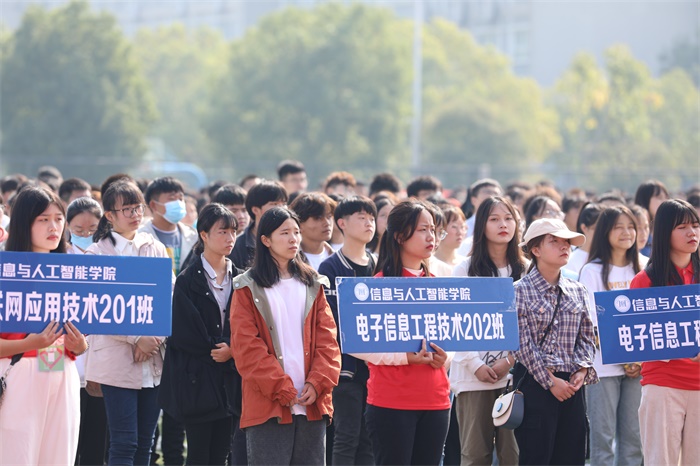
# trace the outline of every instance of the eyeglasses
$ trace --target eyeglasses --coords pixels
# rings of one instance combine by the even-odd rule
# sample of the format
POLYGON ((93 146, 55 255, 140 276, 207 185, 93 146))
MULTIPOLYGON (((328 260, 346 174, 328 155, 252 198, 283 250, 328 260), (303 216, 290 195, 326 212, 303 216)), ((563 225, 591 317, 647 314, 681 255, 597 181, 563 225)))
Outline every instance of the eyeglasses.
POLYGON ((447 230, 441 229, 436 234, 437 239, 441 241, 445 239, 448 234, 447 230))
POLYGON ((111 212, 121 212, 125 218, 131 218, 135 215, 143 215, 145 208, 144 204, 139 204, 134 207, 126 207, 121 209, 113 210, 111 212))
POLYGON ((96 232, 96 230, 91 230, 85 231, 75 229, 77 230, 71 230, 71 232, 80 237, 88 237, 93 236, 96 232))

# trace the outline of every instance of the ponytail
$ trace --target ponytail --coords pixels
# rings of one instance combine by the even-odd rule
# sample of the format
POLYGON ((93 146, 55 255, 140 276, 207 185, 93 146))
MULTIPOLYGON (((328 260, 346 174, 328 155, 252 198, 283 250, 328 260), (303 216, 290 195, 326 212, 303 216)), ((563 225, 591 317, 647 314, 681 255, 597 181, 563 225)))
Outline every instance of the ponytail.
POLYGON ((96 243, 103 239, 108 238, 112 244, 112 245, 116 245, 116 240, 111 236, 112 230, 111 224, 104 213, 100 220, 96 231, 93 236, 93 242, 96 243))

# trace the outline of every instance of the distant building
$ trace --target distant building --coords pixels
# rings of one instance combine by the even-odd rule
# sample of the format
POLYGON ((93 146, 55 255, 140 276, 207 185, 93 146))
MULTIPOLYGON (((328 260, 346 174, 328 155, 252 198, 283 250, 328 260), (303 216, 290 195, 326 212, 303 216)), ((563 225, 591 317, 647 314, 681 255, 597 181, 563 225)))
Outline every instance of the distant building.
MULTIPOLYGON (((600 59, 605 49, 617 43, 628 44, 636 58, 646 63, 654 74, 659 72, 659 55, 679 40, 693 37, 700 28, 700 1, 617 1, 613 2, 552 0, 422 0, 426 22, 436 17, 444 18, 471 32, 479 43, 493 45, 509 57, 514 71, 518 75, 532 77, 542 85, 550 86, 569 65, 574 55, 581 51, 589 51, 600 59)), ((112 12, 129 36, 142 27, 153 28, 179 21, 192 28, 206 25, 219 30, 228 38, 240 37, 263 16, 288 6, 312 7, 330 0, 161 0, 107 1, 91 1, 94 8, 112 12)), ((0 21, 11 28, 17 27, 26 8, 31 4, 53 7, 66 2, 61 0, 11 1, 1 0, 0 5, 0 21)), ((402 17, 412 18, 416 2, 412 0, 367 0, 363 3, 390 8, 402 17)), ((350 4, 351 0, 340 2, 350 4)))
POLYGON ((660 69, 659 56, 677 41, 694 37, 700 27, 700 1, 619 1, 611 2, 589 1, 513 1, 485 0, 476 2, 467 1, 457 2, 464 6, 457 23, 462 28, 468 29, 479 43, 493 45, 510 57, 514 72, 519 75, 531 76, 544 86, 551 86, 569 65, 574 55, 582 51, 592 52, 600 61, 605 49, 615 44, 623 43, 629 47, 636 58, 647 64, 654 75, 660 69))

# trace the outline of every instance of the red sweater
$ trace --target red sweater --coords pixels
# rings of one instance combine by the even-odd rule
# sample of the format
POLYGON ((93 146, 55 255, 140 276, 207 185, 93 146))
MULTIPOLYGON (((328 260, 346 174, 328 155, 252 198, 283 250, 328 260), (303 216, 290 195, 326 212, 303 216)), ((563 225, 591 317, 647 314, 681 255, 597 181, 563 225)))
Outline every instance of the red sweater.
MULTIPOLYGON (((648 384, 672 388, 687 390, 700 390, 700 364, 692 361, 688 358, 669 360, 668 362, 660 361, 652 361, 642 363, 642 385, 648 384)), ((651 287, 651 280, 645 271, 641 271, 635 276, 630 285, 630 289, 639 288, 646 288, 651 287)), ((692 261, 685 269, 676 268, 683 280, 683 284, 693 284, 694 269, 693 271, 692 261)))
MULTIPOLYGON (((21 340, 25 338, 27 334, 25 333, 0 333, 0 339, 9 340, 21 340)), ((32 350, 24 353, 22 357, 37 357, 37 350, 32 350)), ((66 349, 65 354, 69 359, 74 360, 77 358, 71 351, 67 350, 66 349)), ((63 337, 61 337, 57 340, 57 344, 63 343, 63 337)), ((12 355, 6 357, 7 359, 11 359, 12 355)))
MULTIPOLYGON (((428 365, 376 365, 368 362, 370 376, 367 383, 368 393, 367 403, 377 407, 405 410, 441 410, 450 408, 449 393, 450 388, 446 368, 434 369, 428 365)), ((404 268, 402 277, 416 277, 404 268)), ((383 277, 381 271, 375 277, 383 277)))

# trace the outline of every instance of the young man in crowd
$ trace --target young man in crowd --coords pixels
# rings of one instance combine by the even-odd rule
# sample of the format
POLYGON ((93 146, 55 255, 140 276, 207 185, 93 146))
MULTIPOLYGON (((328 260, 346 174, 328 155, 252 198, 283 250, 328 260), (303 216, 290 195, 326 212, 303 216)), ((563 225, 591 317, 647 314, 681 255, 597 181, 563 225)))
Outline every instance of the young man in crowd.
POLYGON ((475 181, 470 187, 467 201, 463 207, 467 219, 466 223, 467 227, 467 232, 465 238, 457 252, 459 255, 467 256, 470 254, 473 242, 473 234, 476 212, 483 201, 491 197, 503 195, 503 191, 498 181, 486 178, 475 181))
POLYGON ((277 167, 278 178, 289 195, 306 191, 308 186, 307 174, 304 166, 301 162, 293 160, 283 160, 277 167))
MULTIPOLYGON (((164 245, 173 262, 173 273, 177 276, 184 267, 188 255, 197 241, 197 234, 195 230, 181 222, 186 213, 184 186, 179 180, 171 177, 161 177, 153 180, 147 186, 144 197, 153 217, 142 226, 138 231, 149 233, 164 245)), ((184 425, 176 420, 163 410, 161 429, 161 444, 165 465, 184 464, 184 446, 185 434, 184 425)))
POLYGON ((357 182, 354 176, 348 172, 340 171, 338 172, 334 172, 329 175, 324 182, 323 191, 326 195, 336 194, 340 196, 349 196, 354 195, 357 182))
POLYGON ((473 232, 476 212, 483 201, 488 198, 496 196, 502 196, 503 192, 499 183, 495 180, 486 178, 478 180, 469 187, 469 203, 470 205, 469 212, 464 212, 467 217, 467 225, 468 229, 467 233, 467 237, 473 236, 473 232))
MULTIPOLYGON (((365 362, 343 353, 339 384, 333 389, 334 423, 335 429, 332 452, 332 464, 374 464, 372 448, 364 417, 367 395, 366 383, 369 375, 365 362)), ((330 289, 325 290, 327 299, 338 324, 338 311, 335 278, 340 277, 370 277, 374 275, 375 259, 366 249, 366 245, 373 238, 375 230, 376 207, 370 199, 362 197, 348 197, 339 202, 334 213, 335 224, 345 237, 343 247, 320 264, 318 271, 330 280, 330 289)))
POLYGON ((92 193, 91 186, 85 181, 79 178, 70 178, 63 181, 60 186, 58 192, 59 196, 66 207, 74 200, 81 197, 91 197, 92 193))
POLYGON ((333 226, 333 218, 336 202, 325 194, 315 192, 300 194, 289 207, 300 217, 300 229, 302 238, 301 248, 312 267, 317 271, 320 264, 334 252, 328 242, 332 238, 333 226))
POLYGON ((233 184, 227 184, 216 191, 211 197, 211 201, 222 204, 235 215, 238 224, 237 233, 238 235, 242 234, 250 222, 250 217, 246 209, 245 203, 246 197, 246 193, 240 186, 233 184))
POLYGON ((436 196, 441 197, 443 187, 441 182, 433 176, 427 175, 414 178, 407 186, 406 191, 407 197, 413 197, 424 200, 432 196, 436 196))
POLYGON ((381 173, 374 176, 369 186, 369 196, 371 197, 380 192, 387 191, 398 196, 402 188, 401 182, 398 177, 390 173, 381 173))
POLYGON ((256 219, 259 219, 265 212, 273 207, 286 205, 288 198, 287 191, 277 182, 265 180, 251 187, 246 196, 245 201, 245 206, 250 218, 250 223, 243 233, 239 235, 231 255, 229 257, 233 262, 236 267, 246 270, 251 267, 255 252, 255 235, 257 230, 256 219))
POLYGON ((171 177, 154 178, 148 185, 145 192, 145 200, 153 215, 152 219, 145 223, 139 230, 151 234, 164 245, 173 261, 173 272, 177 275, 181 270, 186 258, 197 240, 197 232, 180 221, 186 216, 184 187, 180 181, 171 177))

